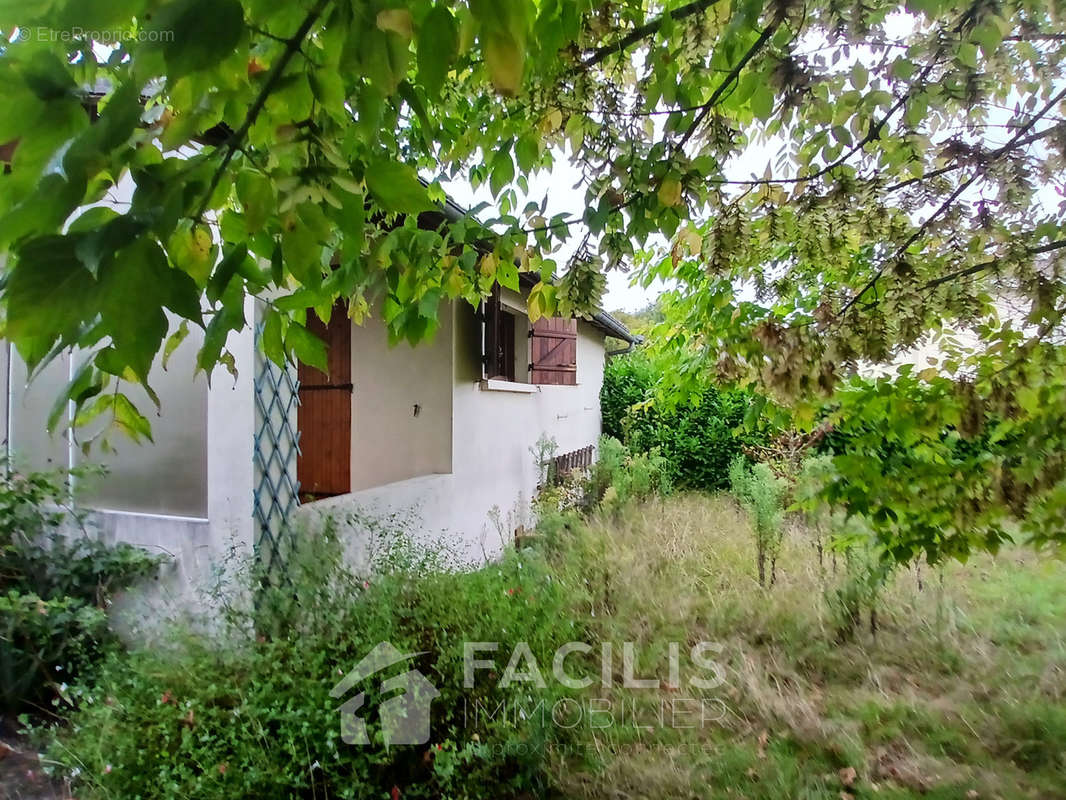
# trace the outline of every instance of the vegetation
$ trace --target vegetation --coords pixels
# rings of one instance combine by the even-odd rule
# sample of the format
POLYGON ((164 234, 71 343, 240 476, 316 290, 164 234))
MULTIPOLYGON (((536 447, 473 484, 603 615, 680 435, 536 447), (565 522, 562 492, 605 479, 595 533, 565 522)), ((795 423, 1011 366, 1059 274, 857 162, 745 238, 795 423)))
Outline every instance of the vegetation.
MULTIPOLYGON (((369 576, 352 573, 330 534, 295 554, 291 578, 264 587, 257 610, 233 608, 215 637, 176 636, 168 649, 109 655, 99 674, 83 671, 108 651, 104 614, 109 594, 155 565, 141 552, 63 536, 65 491, 45 477, 7 472, 0 498, 0 659, 6 703, 47 702, 58 690, 77 707, 50 750, 86 797, 383 796, 594 796, 897 797, 1063 796, 1063 573, 1011 544, 1066 548, 1066 207, 1054 195, 1066 180, 1066 41, 1061 0, 717 0, 638 2, 378 0, 59 0, 1 5, 0 332, 35 373, 66 349, 80 358, 50 417, 54 429, 73 403, 75 432, 103 423, 143 441, 152 427, 123 389, 140 383, 159 407, 148 373, 195 328, 203 330, 198 369, 238 368, 227 339, 247 326, 246 298, 263 298, 262 344, 270 359, 327 366, 307 315, 327 319, 340 298, 354 322, 380 316, 394 343, 433 337, 443 303, 479 303, 497 284, 515 290, 530 275, 529 316, 585 314, 600 301, 606 269, 631 267, 635 282, 671 287, 646 315, 648 349, 608 365, 599 464, 543 497, 536 545, 469 574, 399 546, 369 576), (633 641, 640 674, 655 674, 673 643, 720 642, 723 686, 698 693, 724 709, 713 727, 512 725, 462 720, 458 644, 476 639, 526 642, 542 663, 561 641, 633 641), (342 747, 330 682, 382 639, 413 653, 441 691, 435 741, 423 749, 389 748, 376 728, 370 747, 342 747), (584 211, 572 217, 527 196, 530 180, 567 159, 580 174, 584 211), (444 182, 459 177, 490 190, 495 216, 445 212, 444 182), (672 487, 723 488, 730 479, 736 497, 674 494, 672 487), (778 471, 805 516, 786 515, 778 471), (72 689, 56 682, 58 669, 83 672, 72 689), (760 426, 773 408, 775 441, 760 426)), ((607 700, 649 712, 682 690, 672 677, 644 694, 612 689, 607 700)), ((585 697, 583 690, 490 687, 485 702, 585 697)))
MULTIPOLYGON (((1059 567, 1016 549, 927 573, 907 569, 879 589, 877 635, 858 627, 842 640, 840 596, 852 590, 854 575, 834 538, 822 552, 811 529, 799 524, 780 544, 774 589, 759 586, 748 517, 728 495, 676 494, 603 505, 584 516, 558 508, 556 487, 543 497, 541 521, 532 544, 474 572, 455 572, 438 553, 419 551, 394 536, 368 579, 346 569, 331 531, 295 551, 291 585, 263 604, 254 641, 244 634, 252 620, 240 609, 230 609, 230 626, 211 639, 179 635, 165 647, 112 658, 94 682, 70 690, 78 709, 49 746, 47 758, 75 781, 78 797, 522 797, 682 797, 838 800, 842 797, 1066 797, 1061 783, 1066 737, 1061 674, 1066 658, 1061 629, 1066 580, 1059 567), (371 745, 344 745, 331 686, 380 640, 421 656, 412 663, 437 685, 431 740, 420 746, 385 746, 375 714, 365 714, 371 745), (524 640, 546 679, 545 688, 521 681, 502 688, 490 679, 470 691, 462 687, 462 641, 501 641, 500 654, 524 640), (716 686, 697 688, 686 663, 675 680, 667 665, 672 643, 713 642, 716 686), (617 661, 610 686, 599 683, 602 642, 633 643, 633 674, 654 681, 650 688, 625 688, 617 661), (549 674, 554 650, 571 639, 591 645, 589 654, 572 653, 567 672, 597 678, 588 688, 564 688, 549 674), (537 715, 480 717, 471 709, 532 708, 562 700, 571 703, 561 725, 537 715), (694 717, 692 703, 708 704, 694 717)), ((370 687, 364 705, 373 709, 380 690, 370 687)), ((616 468, 610 487, 633 480, 616 468)))
POLYGON ((654 449, 646 453, 631 453, 621 442, 604 435, 599 441, 598 458, 591 471, 587 493, 594 506, 597 501, 607 508, 620 508, 633 501, 668 495, 672 489, 671 470, 668 460, 654 449))
POLYGON ((750 465, 744 456, 737 456, 729 465, 729 477, 732 493, 750 513, 756 546, 756 561, 760 586, 773 586, 776 581, 776 563, 783 536, 783 509, 786 490, 785 481, 773 473, 768 465, 761 463, 750 465))
POLYGON ((623 514, 595 515, 562 540, 555 563, 563 580, 588 580, 592 591, 579 611, 592 640, 633 641, 639 658, 636 675, 663 677, 660 689, 588 690, 636 712, 623 723, 598 729, 579 725, 580 740, 558 750, 550 771, 562 796, 578 798, 654 798, 677 797, 834 800, 873 797, 896 800, 1037 797, 1055 800, 1066 797, 1061 775, 1066 763, 1063 669, 1066 656, 1061 620, 1066 612, 1066 574, 1061 565, 1016 548, 938 567, 902 570, 880 593, 877 635, 861 627, 848 642, 838 638, 840 616, 832 598, 851 581, 842 553, 828 547, 821 563, 813 530, 798 524, 780 544, 777 583, 771 591, 759 587, 747 517, 729 496, 688 493, 628 507, 623 514), (725 679, 717 689, 674 688, 667 679, 667 642, 701 640, 722 645, 714 659, 725 679), (661 703, 704 697, 717 712, 701 727, 697 715, 679 716, 677 727, 657 722, 661 703))
POLYGON ((660 379, 669 366, 640 350, 627 355, 615 357, 607 362, 601 396, 604 433, 622 441, 635 452, 658 451, 668 462, 672 479, 681 487, 700 489, 720 489, 728 486, 728 468, 731 461, 749 448, 766 444, 771 430, 769 419, 760 415, 756 395, 746 390, 722 390, 708 383, 675 403, 658 395, 660 379))
MULTIPOLYGON (((707 379, 750 385, 797 410, 801 428, 860 364, 887 364, 936 336, 936 364, 838 397, 841 418, 890 426, 883 436, 928 454, 948 436, 994 441, 990 459, 948 489, 939 456, 892 463, 881 486, 888 495, 928 498, 871 516, 880 536, 899 541, 893 555, 950 555, 998 545, 1019 522, 1036 543, 1062 542, 1063 450, 1063 211, 1051 188, 1063 182, 1066 49, 1058 0, 870 0, 857 5, 828 0, 693 0, 689 2, 385 2, 225 0, 59 0, 0 7, 5 113, 0 133, 11 162, 0 183, 0 249, 7 257, 0 299, 4 334, 33 369, 70 346, 84 356, 52 419, 73 400, 77 427, 103 417, 139 440, 150 435, 149 419, 122 392, 123 381, 147 384, 150 364, 196 326, 204 329, 199 368, 236 367, 226 338, 246 325, 244 297, 269 296, 262 341, 271 358, 325 365, 324 347, 307 329, 307 313, 326 317, 342 297, 355 321, 379 314, 395 341, 432 337, 445 300, 476 302, 497 284, 516 289, 521 271, 539 278, 528 298, 531 317, 586 310, 598 300, 606 267, 631 266, 644 285, 662 279, 673 287, 652 340, 674 359, 662 391, 684 393, 707 379), (525 196, 530 180, 566 156, 581 174, 585 210, 573 218, 525 196), (441 221, 442 181, 457 176, 488 187, 499 213, 493 219, 441 221), (98 205, 119 182, 133 190, 128 205, 98 205), (883 414, 920 401, 921 414, 883 414), (577 255, 556 264, 562 246, 577 255)), ((842 469, 837 493, 854 510, 881 505, 881 491, 842 469)))
POLYGON ((47 712, 52 704, 63 696, 68 682, 86 678, 95 664, 116 641, 109 629, 105 611, 113 594, 153 572, 160 560, 129 544, 110 546, 90 535, 69 507, 69 474, 61 472, 17 472, 7 462, 0 464, 0 696, 0 710, 21 710, 31 705, 47 712))
MULTIPOLYGON (((569 621, 570 590, 553 578, 543 558, 535 552, 510 552, 499 562, 470 573, 454 570, 443 554, 410 546, 400 531, 381 531, 382 547, 368 575, 357 574, 344 564, 341 544, 330 529, 306 539, 291 557, 288 583, 260 597, 259 612, 229 606, 226 623, 213 637, 176 633, 167 647, 142 649, 108 661, 97 681, 76 691, 78 710, 49 755, 77 775, 78 797, 215 798, 313 796, 345 798, 380 797, 500 797, 543 792, 545 743, 559 736, 531 712, 526 724, 516 724, 517 715, 568 691, 552 683, 542 690, 521 681, 503 689, 487 679, 471 690, 464 689, 463 642, 500 641, 497 657, 501 671, 515 643, 526 642, 539 664, 550 664, 556 646, 585 636, 580 620, 569 621), (343 743, 338 708, 343 700, 330 697, 333 686, 381 641, 419 657, 411 662, 441 693, 432 703, 432 740, 421 746, 398 746, 383 740, 380 717, 370 710, 365 714, 370 746, 343 743), (253 624, 260 634, 252 641, 245 634, 253 624)), ((363 706, 372 711, 389 689, 370 684, 363 706)))

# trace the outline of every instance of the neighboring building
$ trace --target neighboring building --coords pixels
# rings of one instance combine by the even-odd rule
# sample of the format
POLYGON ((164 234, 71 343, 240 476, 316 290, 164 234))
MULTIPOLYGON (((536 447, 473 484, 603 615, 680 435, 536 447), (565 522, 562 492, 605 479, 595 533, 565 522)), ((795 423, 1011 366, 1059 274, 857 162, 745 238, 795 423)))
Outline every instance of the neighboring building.
MULTIPOLYGON (((607 335, 633 342, 623 325, 602 313, 586 319, 548 319, 529 324, 523 293, 499 289, 478 312, 461 301, 442 306, 440 330, 423 345, 388 347, 385 327, 375 320, 356 327, 341 309, 317 331, 328 343, 330 375, 308 368, 282 370, 265 359, 254 342, 261 301, 246 300, 247 330, 230 335, 228 348, 236 358, 237 376, 217 368, 209 387, 204 375, 192 378, 200 339, 195 328, 173 354, 166 370, 157 365, 149 381, 162 400, 162 413, 152 418, 154 443, 141 446, 113 436, 116 452, 83 454, 77 443, 45 433, 45 420, 56 396, 78 364, 76 355, 58 358, 27 386, 25 366, 9 346, 0 349, 0 371, 9 401, 0 410, 9 450, 24 468, 70 467, 97 460, 111 470, 106 478, 77 481, 74 494, 108 536, 170 553, 175 559, 161 586, 165 599, 184 604, 231 550, 253 550, 269 564, 289 521, 318 525, 317 514, 332 514, 358 554, 373 520, 391 519, 417 538, 439 540, 464 561, 477 562, 498 553, 518 527, 529 523, 529 506, 539 478, 533 450, 540 436, 554 438, 559 454, 595 445, 600 433, 600 395, 607 335)), ((149 398, 129 392, 145 413, 153 408, 149 398)))

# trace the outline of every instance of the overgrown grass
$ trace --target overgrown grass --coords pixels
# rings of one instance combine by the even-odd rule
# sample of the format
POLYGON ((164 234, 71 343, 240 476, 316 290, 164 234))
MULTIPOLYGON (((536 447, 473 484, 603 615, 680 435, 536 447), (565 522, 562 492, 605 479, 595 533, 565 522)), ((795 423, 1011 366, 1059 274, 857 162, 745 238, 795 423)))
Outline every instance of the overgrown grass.
POLYGON ((664 685, 661 690, 588 689, 597 696, 650 709, 684 695, 721 703, 720 719, 685 729, 656 721, 646 728, 616 724, 597 730, 583 726, 581 747, 557 755, 552 766, 556 787, 569 797, 842 798, 963 798, 1066 797, 1066 565, 1019 549, 935 570, 927 566, 902 573, 878 596, 876 636, 865 622, 850 641, 840 643, 831 597, 848 578, 842 556, 820 555, 813 537, 793 522, 783 540, 774 588, 759 588, 754 547, 745 515, 730 497, 687 494, 630 506, 620 512, 595 516, 568 538, 556 536, 558 568, 589 586, 587 606, 577 611, 587 619, 594 639, 636 643, 638 674, 665 674, 667 642, 715 641, 724 647, 717 659, 725 679, 723 686, 708 691, 664 685))
MULTIPOLYGON (((474 572, 458 572, 399 547, 368 582, 342 568, 327 536, 290 564, 291 586, 281 587, 254 623, 258 635, 221 642, 177 640, 171 650, 139 651, 109 664, 101 680, 78 695, 80 707, 49 751, 77 780, 78 797, 405 797, 721 798, 835 800, 858 798, 1033 798, 1066 800, 1066 566, 1019 550, 961 565, 905 571, 848 615, 848 636, 842 637, 839 597, 869 567, 826 552, 812 532, 786 517, 773 587, 760 587, 748 512, 728 495, 648 495, 657 481, 631 478, 588 516, 545 510, 533 545, 474 572), (327 693, 340 674, 383 639, 421 656, 417 664, 442 693, 434 703, 432 738, 421 746, 384 746, 370 713, 379 698, 370 687, 366 705, 373 746, 340 743, 336 701, 327 693), (497 669, 483 673, 474 694, 462 685, 463 642, 498 640, 497 669), (570 702, 559 717, 467 718, 464 709, 472 697, 489 708, 570 702), (547 685, 495 682, 518 642, 527 642, 547 685), (564 689, 551 676, 556 648, 574 640, 590 651, 571 653, 567 673, 594 679, 589 687, 564 689), (715 642, 718 687, 695 687, 690 647, 715 642), (622 650, 628 641, 634 657, 630 675, 650 681, 644 688, 626 688, 622 650), (672 643, 677 643, 683 665, 675 677, 668 668, 672 643), (602 643, 613 645, 603 687, 602 643), (870 602, 878 612, 876 636, 869 625, 870 602)), ((659 475, 652 460, 629 464, 633 475, 659 475)))

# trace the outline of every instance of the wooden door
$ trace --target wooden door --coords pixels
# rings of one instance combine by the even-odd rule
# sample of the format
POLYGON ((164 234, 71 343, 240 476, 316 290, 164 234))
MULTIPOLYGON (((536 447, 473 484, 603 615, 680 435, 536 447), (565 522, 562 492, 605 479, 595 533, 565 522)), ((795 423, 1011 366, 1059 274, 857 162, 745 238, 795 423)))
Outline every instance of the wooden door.
POLYGON ((300 406, 298 412, 298 429, 300 433, 300 454, 297 467, 300 495, 318 498, 348 493, 351 489, 350 465, 352 400, 351 365, 351 325, 345 304, 339 301, 332 312, 329 324, 325 326, 314 313, 308 312, 308 329, 326 342, 328 359, 328 375, 302 363, 298 366, 300 406))

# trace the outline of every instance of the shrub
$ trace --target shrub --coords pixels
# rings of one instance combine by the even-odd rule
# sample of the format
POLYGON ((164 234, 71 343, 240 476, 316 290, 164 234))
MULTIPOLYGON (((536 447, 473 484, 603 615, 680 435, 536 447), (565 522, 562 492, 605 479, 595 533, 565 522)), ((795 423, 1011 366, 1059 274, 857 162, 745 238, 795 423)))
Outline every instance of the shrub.
POLYGON ((114 593, 153 571, 160 560, 131 545, 110 546, 91 537, 78 513, 68 507, 67 474, 62 471, 19 473, 6 463, 0 463, 0 672, 0 707, 13 710, 29 704, 40 706, 55 698, 57 688, 90 669, 116 640, 109 632, 104 609, 114 593))
POLYGON ((590 486, 585 496, 598 500, 609 509, 617 508, 631 501, 643 500, 653 496, 669 494, 672 488, 670 464, 656 450, 646 453, 631 453, 628 448, 616 439, 605 435, 600 438, 598 459, 591 472, 589 480, 590 486))
POLYGON ((656 379, 655 371, 649 359, 639 351, 622 356, 611 357, 606 363, 601 394, 602 429, 604 435, 623 441, 625 435, 624 424, 632 406, 647 399, 656 379))
POLYGON ((523 681, 502 687, 496 682, 516 642, 526 642, 541 668, 548 671, 556 646, 584 635, 567 614, 568 595, 536 553, 509 551, 501 562, 467 573, 442 569, 440 558, 407 545, 391 546, 374 566, 373 577, 360 576, 344 565, 340 543, 330 530, 305 540, 291 559, 286 585, 267 589, 256 614, 233 612, 216 638, 181 636, 169 650, 138 650, 125 659, 111 659, 96 683, 80 692, 80 706, 51 749, 51 756, 77 776, 78 797, 228 798, 277 797, 506 797, 540 792, 548 742, 566 732, 535 712, 539 702, 548 710, 562 689, 549 680, 543 690, 523 681), (431 740, 422 746, 386 746, 374 708, 385 692, 367 682, 361 714, 371 743, 353 746, 342 742, 338 706, 349 697, 330 697, 333 685, 382 641, 417 657, 404 667, 417 667, 441 694, 432 703, 431 740), (499 641, 496 675, 480 672, 474 689, 463 689, 463 642, 499 641), (529 718, 514 724, 518 708, 531 712, 529 718), (258 635, 245 635, 254 622, 258 635))
POLYGON ((45 599, 34 593, 25 593, 12 590, 0 597, 0 682, 4 707, 13 709, 27 703, 43 701, 48 695, 48 688, 85 672, 98 657, 104 644, 109 641, 106 612, 75 598, 65 597, 45 599))
POLYGON ((769 562, 769 586, 774 584, 776 577, 776 561, 783 534, 783 500, 786 482, 776 476, 766 464, 758 463, 750 466, 742 455, 731 461, 728 472, 733 493, 751 515, 756 544, 756 553, 759 582, 762 587, 767 585, 767 562, 769 562))
POLYGON ((666 407, 654 402, 655 369, 644 354, 638 352, 626 356, 613 358, 607 364, 601 396, 604 434, 620 439, 632 452, 650 452, 655 449, 668 461, 674 481, 683 488, 715 490, 727 487, 728 464, 747 447, 765 444, 768 440, 767 425, 761 424, 751 431, 745 425, 745 417, 756 396, 742 390, 722 391, 709 385, 673 407, 666 407))

